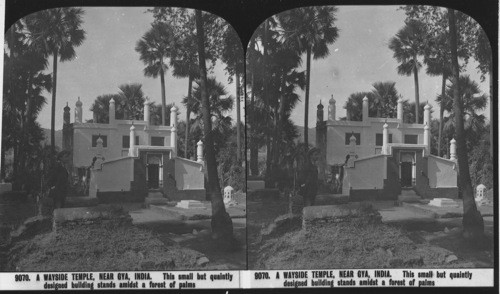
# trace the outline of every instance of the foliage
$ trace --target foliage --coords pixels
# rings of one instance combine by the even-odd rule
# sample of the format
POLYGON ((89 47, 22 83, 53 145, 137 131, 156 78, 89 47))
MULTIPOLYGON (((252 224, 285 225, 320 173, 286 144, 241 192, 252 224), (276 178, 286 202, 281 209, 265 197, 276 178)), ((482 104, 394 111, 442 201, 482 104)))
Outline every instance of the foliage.
POLYGON ((82 28, 84 11, 80 8, 70 7, 64 7, 39 11, 35 13, 28 15, 25 19, 26 30, 25 31, 26 40, 29 47, 36 52, 42 54, 44 57, 53 56, 52 91, 51 126, 51 145, 54 149, 55 143, 55 116, 57 69, 58 57, 60 62, 71 61, 76 57, 75 47, 80 46, 85 39, 85 32, 82 28))
POLYGON ((397 100, 402 97, 398 92, 395 86, 395 82, 386 81, 388 82, 376 82, 372 85, 374 89, 370 92, 359 92, 351 94, 348 98, 344 107, 346 110, 348 120, 355 121, 362 121, 362 104, 364 96, 368 98, 369 108, 369 117, 373 117, 392 118, 397 117, 397 100))
POLYGON ((13 150, 12 180, 14 190, 25 188, 32 190, 39 188, 39 182, 36 177, 38 167, 34 163, 33 156, 38 155, 42 147, 41 143, 44 139, 44 133, 36 119, 41 110, 46 103, 46 98, 42 95, 44 91, 50 92, 52 88, 52 80, 50 75, 43 72, 47 66, 47 61, 43 54, 34 50, 35 49, 27 44, 26 25, 25 21, 18 21, 7 33, 4 55, 4 76, 3 99, 2 146, 2 176, 6 177, 5 153, 9 150, 13 150))

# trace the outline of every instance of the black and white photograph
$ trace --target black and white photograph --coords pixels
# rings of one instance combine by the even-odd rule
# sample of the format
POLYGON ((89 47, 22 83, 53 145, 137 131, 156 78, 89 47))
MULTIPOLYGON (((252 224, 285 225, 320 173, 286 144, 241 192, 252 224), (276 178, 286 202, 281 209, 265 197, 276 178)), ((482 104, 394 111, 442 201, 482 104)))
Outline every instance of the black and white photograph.
POLYGON ((461 293, 480 286, 486 292, 498 291, 498 28, 499 4, 481 0, 468 3, 453 0, 381 2, 329 0, 161 0, 128 1, 0 0, 0 37, 3 41, 0 81, 2 91, 0 163, 0 290, 215 290, 224 293, 264 289, 318 291, 402 288, 437 292, 448 286, 461 293))
POLYGON ((170 7, 63 7, 39 11, 23 17, 5 31, 4 64, 0 217, 1 233, 1 271, 119 271, 246 269, 246 216, 244 150, 243 48, 236 32, 225 20, 213 14, 198 10, 170 7))
POLYGON ((311 6, 285 11, 267 19, 252 36, 246 51, 247 125, 247 188, 249 269, 453 268, 492 268, 494 262, 492 126, 492 54, 487 36, 475 20, 462 12, 435 6, 311 6))

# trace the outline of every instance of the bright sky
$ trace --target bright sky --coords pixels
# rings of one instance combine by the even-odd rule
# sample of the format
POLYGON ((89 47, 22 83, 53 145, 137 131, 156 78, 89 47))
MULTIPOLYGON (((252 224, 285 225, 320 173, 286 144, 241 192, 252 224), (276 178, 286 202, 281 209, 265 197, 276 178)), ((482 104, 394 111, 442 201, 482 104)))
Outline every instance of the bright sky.
MULTIPOLYGON (((153 18, 151 13, 146 13, 146 8, 90 8, 85 9, 83 29, 88 33, 84 44, 76 48, 77 59, 69 62, 58 63, 57 97, 56 108, 56 129, 62 129, 62 110, 68 101, 71 108, 71 122, 74 118, 74 105, 78 97, 83 101, 83 120, 93 118, 89 108, 97 96, 104 94, 117 93, 119 85, 126 83, 141 83, 146 96, 157 103, 161 103, 160 79, 147 78, 143 74, 144 65, 139 59, 139 54, 134 50, 136 43, 149 28, 153 18)), ((394 81, 399 92, 405 99, 414 100, 414 77, 399 76, 396 71, 397 63, 387 43, 403 25, 405 16, 403 11, 397 10, 398 6, 339 6, 336 24, 340 31, 338 40, 330 47, 330 57, 312 61, 309 126, 313 128, 316 117, 316 107, 321 99, 325 105, 332 94, 337 102, 337 117, 345 116, 344 103, 351 93, 372 90, 371 84, 378 81, 394 81)), ((185 119, 185 110, 180 100, 187 94, 188 80, 174 78, 168 70, 166 77, 166 103, 174 102, 181 111, 180 119, 185 119)), ((420 101, 428 100, 434 106, 435 116, 439 111, 434 97, 441 91, 441 77, 428 77, 423 69, 419 73, 420 101)), ((229 94, 235 95, 235 83, 228 84, 223 64, 218 64, 213 73, 219 81, 225 84, 229 94)), ((488 94, 488 79, 482 83, 476 69, 477 64, 471 58, 467 74, 480 84, 482 90, 488 94)), ((50 102, 51 96, 47 93, 48 104, 44 107, 38 119, 42 126, 50 129, 50 102)), ((297 125, 304 125, 304 103, 299 103, 293 112, 292 118, 297 125)), ((53 72, 51 61, 47 73, 53 72)), ((489 118, 489 107, 483 113, 489 118)), ((305 93, 299 93, 303 99, 305 93)), ((231 115, 235 117, 235 108, 231 115)), ((303 64, 305 68, 305 55, 303 64)))
MULTIPOLYGON (((139 54, 135 50, 136 43, 150 27, 153 17, 151 13, 146 13, 146 7, 128 8, 117 8, 85 7, 85 11, 83 28, 87 34, 86 39, 80 47, 76 47, 77 58, 72 61, 62 63, 58 62, 56 114, 56 130, 62 129, 63 119, 62 111, 67 102, 71 108, 71 121, 74 122, 74 106, 79 96, 83 104, 83 120, 92 119, 92 113, 89 109, 96 97, 103 94, 119 93, 118 85, 129 83, 140 83, 146 96, 156 103, 161 105, 161 96, 160 79, 148 78, 143 75, 144 64, 139 59, 139 54)), ((181 102, 182 98, 187 95, 188 85, 188 79, 179 79, 171 76, 170 69, 165 76, 167 104, 174 102, 181 112, 179 119, 185 120, 185 109, 181 102)), ((236 90, 235 82, 228 84, 228 77, 225 73, 223 64, 218 64, 213 73, 219 81, 226 85, 226 89, 230 95, 235 96, 236 90)), ((50 108, 51 94, 46 94, 48 102, 40 114, 38 120, 44 128, 50 128, 50 108)), ((46 72, 52 73, 52 59, 46 72)), ((236 108, 233 108, 232 117, 236 117, 236 108)))
MULTIPOLYGON (((396 82, 396 87, 399 93, 410 102, 414 101, 414 76, 401 76, 397 74, 398 63, 393 57, 393 52, 388 47, 389 41, 404 24, 405 14, 395 6, 338 6, 337 20, 336 24, 340 31, 337 41, 329 47, 331 53, 326 59, 312 60, 309 114, 309 128, 314 127, 316 119, 316 107, 321 100, 325 108, 325 118, 326 114, 328 101, 332 94, 336 101, 337 111, 337 117, 346 117, 344 106, 348 96, 356 92, 371 91, 373 83, 380 81, 391 81, 396 82)), ((442 78, 427 76, 423 67, 419 73, 420 102, 424 102, 428 100, 434 109, 433 118, 437 117, 440 109, 435 101, 436 96, 441 93, 442 78)), ((467 74, 480 85, 483 92, 489 93, 488 77, 485 82, 480 83, 480 75, 476 69, 477 63, 470 58, 467 74)), ((292 114, 293 121, 300 126, 304 126, 304 102, 297 105, 292 114)), ((489 102, 483 114, 489 118, 489 102)), ((306 65, 304 54, 303 59, 303 70, 306 65)), ((301 96, 303 101, 305 95, 302 91, 301 96)))

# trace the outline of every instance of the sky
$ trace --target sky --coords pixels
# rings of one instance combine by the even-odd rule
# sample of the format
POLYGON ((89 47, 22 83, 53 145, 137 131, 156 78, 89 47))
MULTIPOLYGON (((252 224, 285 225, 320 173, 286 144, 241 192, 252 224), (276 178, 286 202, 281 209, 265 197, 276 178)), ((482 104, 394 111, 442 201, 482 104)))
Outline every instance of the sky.
MULTIPOLYGON (((139 59, 140 54, 135 51, 136 43, 150 27, 153 20, 152 14, 146 12, 146 7, 121 8, 85 7, 82 27, 86 32, 86 39, 82 45, 76 48, 76 59, 68 62, 58 62, 56 109, 56 130, 62 129, 63 119, 63 110, 67 102, 71 109, 71 122, 74 122, 74 112, 75 104, 79 96, 83 104, 83 120, 92 119, 92 113, 89 109, 98 95, 118 93, 120 85, 128 83, 141 83, 144 94, 152 101, 161 105, 161 92, 160 79, 145 77, 143 73, 144 65, 139 59)), ((188 78, 179 79, 172 76, 170 69, 165 76, 166 92, 166 103, 174 103, 181 113, 179 119, 185 120, 186 113, 184 106, 181 102, 183 97, 187 95, 188 87, 188 78)), ((224 70, 225 64, 218 63, 210 76, 215 76, 219 82, 225 84, 229 95, 235 96, 236 90, 235 82, 228 84, 228 78, 224 70)), ((46 92, 47 103, 38 117, 39 123, 45 128, 50 128, 50 114, 51 94, 46 92)), ((52 73, 52 57, 46 72, 52 73)), ((230 114, 234 119, 236 116, 236 108, 230 114)))
MULTIPOLYGON (((349 95, 356 92, 372 91, 372 83, 390 81, 396 82, 396 88, 403 98, 411 102, 415 100, 414 76, 400 76, 397 72, 398 63, 393 57, 393 52, 388 47, 389 41, 404 24, 405 16, 404 11, 398 10, 398 6, 338 6, 336 26, 339 30, 339 36, 334 44, 329 46, 330 55, 326 59, 312 60, 311 65, 311 77, 309 115, 309 128, 314 127, 316 119, 316 108, 321 99, 325 109, 324 117, 327 117, 327 104, 332 95, 336 102, 336 117, 346 117, 344 106, 349 95)), ((427 99, 433 108, 433 118, 439 118, 439 108, 435 100, 436 96, 441 93, 442 78, 425 75, 425 67, 419 71, 419 79, 420 101, 426 103, 427 99)), ((466 73, 479 84, 482 92, 489 93, 489 83, 487 78, 485 82, 480 83, 480 75, 476 69, 477 63, 470 58, 466 73)), ((292 119, 298 126, 304 126, 304 92, 299 90, 301 101, 292 112, 292 119)), ((489 103, 483 114, 489 119, 489 103)), ((304 53, 301 71, 305 69, 306 62, 304 53)))
MULTIPOLYGON (((160 79, 148 78, 143 75, 144 64, 139 60, 139 55, 135 50, 136 43, 149 28, 153 19, 152 14, 146 12, 147 7, 85 7, 83 28, 87 34, 86 39, 82 45, 76 48, 77 59, 58 64, 56 115, 56 129, 61 129, 63 120, 62 109, 68 103, 71 108, 71 121, 74 121, 74 106, 79 96, 83 104, 83 120, 92 119, 92 114, 89 108, 97 96, 119 92, 118 86, 127 83, 141 83, 146 96, 156 103, 161 104, 160 79)), ((414 76, 401 76, 397 74, 396 68, 398 64, 392 56, 393 52, 388 48, 389 41, 404 24, 405 14, 395 6, 338 6, 336 25, 339 29, 339 36, 336 42, 329 47, 331 53, 326 59, 312 60, 309 126, 313 128, 316 117, 316 106, 321 100, 325 106, 332 95, 336 101, 337 109, 337 117, 345 116, 344 104, 351 93, 373 90, 371 84, 381 81, 394 81, 399 92, 406 99, 414 102, 414 76)), ((172 78, 170 69, 166 75, 166 103, 174 102, 181 112, 179 119, 185 119, 185 109, 181 102, 182 98, 187 95, 188 79, 172 78)), ((433 107, 435 118, 440 111, 434 99, 441 91, 441 77, 430 77, 422 69, 419 73, 420 102, 428 101, 433 107)), ((235 83, 228 84, 228 77, 224 70, 224 64, 218 63, 211 74, 224 84, 229 94, 235 96, 235 83)), ((471 58, 467 71, 473 80, 477 81, 484 92, 488 93, 488 79, 484 82, 480 82, 480 76, 476 68, 477 64, 471 58)), ((43 128, 50 128, 50 94, 46 92, 47 102, 38 119, 43 128)), ((292 114, 292 119, 297 125, 304 126, 304 102, 297 105, 292 114)), ((52 57, 46 72, 52 73, 52 57)), ((489 108, 485 108, 484 115, 489 118, 489 108)), ((230 114, 234 119, 236 112, 236 108, 230 114)), ((304 92, 298 91, 303 102, 304 92)), ((306 64, 304 55, 303 69, 306 64)))

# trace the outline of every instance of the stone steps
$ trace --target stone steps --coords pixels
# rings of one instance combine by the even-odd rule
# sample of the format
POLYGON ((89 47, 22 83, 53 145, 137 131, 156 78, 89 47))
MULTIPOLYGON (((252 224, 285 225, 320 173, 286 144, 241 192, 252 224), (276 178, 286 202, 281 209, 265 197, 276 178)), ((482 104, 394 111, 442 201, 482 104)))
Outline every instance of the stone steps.
POLYGON ((405 202, 408 203, 417 203, 421 202, 422 199, 414 190, 410 189, 403 189, 398 197, 398 202, 401 203, 405 202))

